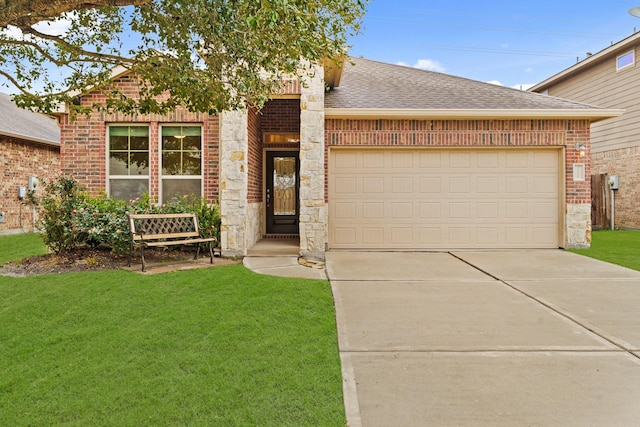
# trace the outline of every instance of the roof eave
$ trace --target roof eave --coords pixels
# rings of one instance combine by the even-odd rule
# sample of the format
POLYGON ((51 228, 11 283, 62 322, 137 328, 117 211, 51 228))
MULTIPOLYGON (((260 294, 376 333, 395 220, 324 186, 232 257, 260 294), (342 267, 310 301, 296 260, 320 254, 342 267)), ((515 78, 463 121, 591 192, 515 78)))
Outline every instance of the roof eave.
POLYGON ((60 148, 60 142, 34 137, 23 135, 13 133, 4 131, 0 131, 0 135, 7 137, 19 139, 26 141, 38 143, 56 147, 60 148))
POLYGON ((511 110, 499 109, 391 109, 366 108, 325 108, 325 118, 373 119, 449 119, 453 120, 466 119, 585 119, 595 122, 620 116, 626 111, 622 109, 518 109, 511 110))

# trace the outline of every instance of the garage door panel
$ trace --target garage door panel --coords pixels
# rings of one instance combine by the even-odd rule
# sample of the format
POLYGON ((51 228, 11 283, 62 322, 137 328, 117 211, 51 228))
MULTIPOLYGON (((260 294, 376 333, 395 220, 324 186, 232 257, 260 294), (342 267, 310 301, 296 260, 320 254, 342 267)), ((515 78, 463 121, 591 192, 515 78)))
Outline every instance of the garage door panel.
POLYGON ((408 249, 558 247, 559 225, 559 171, 558 150, 480 149, 451 150, 437 149, 333 149, 329 158, 329 240, 331 248, 404 248, 408 249))

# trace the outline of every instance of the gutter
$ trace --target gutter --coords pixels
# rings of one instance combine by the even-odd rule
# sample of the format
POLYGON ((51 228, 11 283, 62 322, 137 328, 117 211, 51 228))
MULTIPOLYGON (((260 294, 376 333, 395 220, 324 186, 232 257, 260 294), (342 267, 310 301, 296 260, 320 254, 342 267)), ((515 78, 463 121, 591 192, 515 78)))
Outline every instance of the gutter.
POLYGON ((626 111, 622 109, 530 109, 518 109, 514 110, 500 109, 461 109, 457 110, 437 109, 390 109, 368 108, 325 108, 325 118, 364 119, 453 119, 457 120, 470 119, 492 119, 496 120, 513 119, 585 119, 595 122, 621 116, 626 111))
POLYGON ((24 135, 16 134, 8 132, 0 131, 0 135, 13 138, 22 140, 30 142, 34 142, 43 144, 60 148, 60 142, 24 135))

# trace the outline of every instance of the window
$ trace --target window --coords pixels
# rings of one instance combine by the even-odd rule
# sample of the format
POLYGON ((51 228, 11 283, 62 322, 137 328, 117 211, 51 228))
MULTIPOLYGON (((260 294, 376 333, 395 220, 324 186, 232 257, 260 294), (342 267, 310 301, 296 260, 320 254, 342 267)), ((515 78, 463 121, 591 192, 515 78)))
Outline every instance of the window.
POLYGON ((108 131, 108 163, 109 195, 115 199, 131 200, 141 196, 149 191, 149 126, 109 126, 108 131))
POLYGON ((202 128, 198 126, 170 126, 162 126, 161 139, 161 201, 166 202, 173 198, 188 195, 202 196, 202 128))
POLYGON ((618 70, 620 70, 634 65, 635 63, 635 58, 634 51, 631 51, 617 57, 617 63, 616 61, 617 69, 618 70))

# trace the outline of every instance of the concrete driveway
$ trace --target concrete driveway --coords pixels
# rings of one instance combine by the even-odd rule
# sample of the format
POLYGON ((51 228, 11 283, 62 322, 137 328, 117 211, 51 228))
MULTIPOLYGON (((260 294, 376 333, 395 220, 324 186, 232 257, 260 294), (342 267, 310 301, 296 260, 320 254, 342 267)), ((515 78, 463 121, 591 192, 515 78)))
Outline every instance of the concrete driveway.
POLYGON ((467 251, 444 253, 331 251, 327 253, 327 272, 335 297, 348 426, 449 426, 453 425, 492 426, 640 426, 640 273, 560 250, 531 250, 527 251, 467 251))

